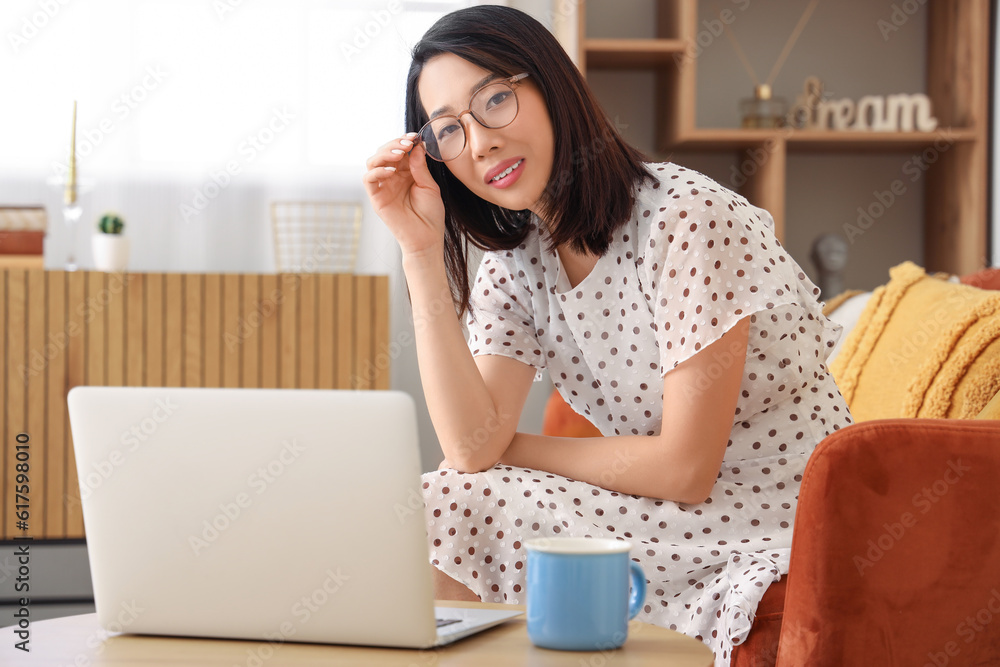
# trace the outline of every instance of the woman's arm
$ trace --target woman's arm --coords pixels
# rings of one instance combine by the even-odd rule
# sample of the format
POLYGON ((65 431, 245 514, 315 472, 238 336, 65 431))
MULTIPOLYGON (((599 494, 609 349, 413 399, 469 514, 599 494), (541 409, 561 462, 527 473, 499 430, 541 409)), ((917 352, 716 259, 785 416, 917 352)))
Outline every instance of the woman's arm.
POLYGON ((718 340, 664 375, 663 406, 663 425, 658 436, 619 436, 603 438, 562 438, 517 433, 501 459, 503 464, 546 471, 620 492, 687 503, 700 503, 710 496, 720 469, 733 423, 743 374, 749 329, 749 318, 744 318, 718 340))
POLYGON ((535 374, 533 367, 509 358, 497 356, 473 357, 467 345, 452 299, 445 272, 443 253, 438 252, 404 255, 403 262, 411 297, 419 373, 430 416, 448 465, 463 472, 476 472, 488 469, 498 461, 512 439, 535 374))
POLYGON ((510 442, 533 379, 534 369, 515 360, 484 357, 475 360, 467 346, 448 283, 444 257, 445 212, 438 187, 426 166, 425 150, 422 144, 412 144, 416 134, 412 133, 385 143, 367 162, 363 182, 374 209, 399 242, 402 253, 402 264, 410 293, 421 382, 431 418, 447 460, 461 471, 478 471, 493 466, 510 442))

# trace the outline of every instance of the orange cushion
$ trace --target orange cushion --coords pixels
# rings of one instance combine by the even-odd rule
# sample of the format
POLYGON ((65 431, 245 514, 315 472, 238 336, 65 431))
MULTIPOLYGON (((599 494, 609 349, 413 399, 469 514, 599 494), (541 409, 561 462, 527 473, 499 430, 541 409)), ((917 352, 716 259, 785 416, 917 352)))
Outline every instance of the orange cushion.
POLYGON ((970 285, 981 289, 996 290, 1000 290, 1000 268, 989 268, 981 271, 963 276, 960 279, 963 284, 970 285))
POLYGON ((546 405, 543 421, 542 434, 547 436, 566 437, 601 437, 601 433, 592 423, 567 404, 558 391, 554 389, 546 405))

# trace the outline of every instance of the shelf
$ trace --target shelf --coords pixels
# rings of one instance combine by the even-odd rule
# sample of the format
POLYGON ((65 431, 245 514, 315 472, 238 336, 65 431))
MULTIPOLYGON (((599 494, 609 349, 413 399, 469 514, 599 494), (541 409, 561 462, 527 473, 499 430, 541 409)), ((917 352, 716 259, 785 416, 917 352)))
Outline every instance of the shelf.
POLYGON ((585 40, 586 64, 589 69, 610 69, 653 68, 667 64, 673 64, 674 56, 685 53, 685 45, 682 40, 674 39, 599 39, 591 38, 585 40))
MULTIPOLYGON (((740 171, 745 177, 739 191, 753 203, 770 211, 775 221, 775 234, 784 242, 789 154, 884 154, 935 151, 925 160, 936 167, 926 170, 923 221, 924 265, 928 270, 967 274, 987 266, 987 224, 989 212, 989 154, 991 31, 994 4, 986 0, 935 0, 926 3, 928 30, 924 41, 926 54, 926 91, 941 127, 932 132, 882 132, 774 129, 706 128, 697 127, 698 67, 697 47, 704 45, 705 24, 699 21, 699 0, 655 0, 652 24, 656 38, 621 39, 591 38, 586 35, 587 5, 596 0, 576 0, 578 61, 583 71, 633 69, 652 71, 655 81, 652 99, 654 124, 653 153, 687 149, 690 153, 751 150, 741 158, 740 171)), ((625 4, 620 0, 606 0, 602 17, 614 17, 625 4)), ((835 58, 837 53, 817 54, 835 58)))
POLYGON ((853 152, 886 152, 911 150, 931 147, 943 141, 949 145, 958 142, 973 142, 981 139, 977 130, 968 128, 939 128, 932 132, 876 132, 816 130, 719 128, 721 129, 696 129, 680 137, 671 147, 680 149, 691 148, 714 150, 723 150, 747 148, 783 140, 790 151, 853 152))
POLYGON ((788 135, 789 150, 865 151, 863 150, 885 151, 919 149, 939 145, 943 142, 949 144, 957 142, 973 142, 980 138, 978 130, 966 128, 939 128, 931 132, 867 132, 802 130, 788 135))

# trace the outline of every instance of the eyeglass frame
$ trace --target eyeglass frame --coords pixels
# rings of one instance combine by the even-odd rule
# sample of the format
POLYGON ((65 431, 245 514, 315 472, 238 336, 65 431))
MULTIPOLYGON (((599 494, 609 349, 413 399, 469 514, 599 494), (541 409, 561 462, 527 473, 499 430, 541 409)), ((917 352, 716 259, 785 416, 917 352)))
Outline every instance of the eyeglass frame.
POLYGON ((520 108, 516 92, 513 85, 530 76, 530 72, 526 72, 504 79, 490 81, 474 91, 470 96, 470 103, 481 91, 490 86, 500 83, 506 84, 514 95, 517 106, 514 117, 506 124, 495 127, 486 126, 475 114, 470 107, 457 114, 442 114, 428 120, 417 133, 417 137, 423 142, 422 135, 424 131, 431 123, 443 118, 454 118, 462 129, 464 138, 462 148, 456 156, 447 160, 436 158, 427 151, 427 155, 436 161, 444 163, 458 158, 463 153, 468 141, 468 134, 461 117, 466 114, 470 114, 475 121, 485 128, 490 129, 499 129, 509 126, 516 118, 520 108))

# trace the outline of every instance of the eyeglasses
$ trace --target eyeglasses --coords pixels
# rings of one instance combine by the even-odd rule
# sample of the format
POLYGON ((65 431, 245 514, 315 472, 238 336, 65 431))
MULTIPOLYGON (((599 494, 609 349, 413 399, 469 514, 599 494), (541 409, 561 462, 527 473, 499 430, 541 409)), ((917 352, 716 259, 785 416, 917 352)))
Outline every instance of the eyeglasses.
POLYGON ((474 92, 470 100, 468 109, 456 115, 444 115, 436 117, 425 124, 418 133, 428 154, 437 161, 444 162, 457 158, 463 151, 466 144, 466 133, 460 117, 468 112, 482 126, 491 129, 498 129, 507 126, 516 118, 518 111, 518 101, 512 85, 529 76, 529 73, 523 73, 505 80, 488 84, 474 92))

